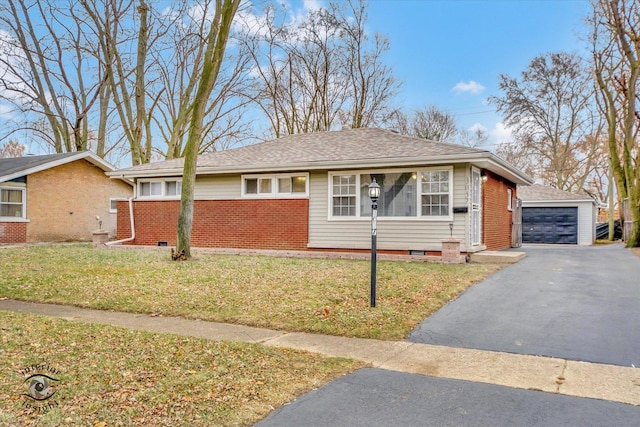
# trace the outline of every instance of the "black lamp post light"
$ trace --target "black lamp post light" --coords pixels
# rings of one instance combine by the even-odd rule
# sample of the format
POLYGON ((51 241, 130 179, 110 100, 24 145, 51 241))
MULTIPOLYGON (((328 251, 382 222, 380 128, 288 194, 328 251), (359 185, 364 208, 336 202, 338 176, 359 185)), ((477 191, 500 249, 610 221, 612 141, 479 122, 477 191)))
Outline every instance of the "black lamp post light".
POLYGON ((376 252, 377 238, 377 209, 378 207, 377 202, 379 198, 381 189, 374 177, 368 188, 372 206, 371 239, 372 237, 371 246, 371 284, 370 307, 376 307, 376 266, 377 256, 376 252))

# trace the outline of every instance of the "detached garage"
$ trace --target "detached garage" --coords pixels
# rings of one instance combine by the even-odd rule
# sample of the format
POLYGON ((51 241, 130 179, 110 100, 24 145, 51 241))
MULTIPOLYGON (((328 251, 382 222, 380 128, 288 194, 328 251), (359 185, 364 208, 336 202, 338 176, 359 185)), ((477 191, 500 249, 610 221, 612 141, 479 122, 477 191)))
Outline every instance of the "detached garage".
POLYGON ((595 227, 597 216, 597 206, 596 201, 587 195, 574 194, 550 187, 539 185, 518 187, 518 195, 522 202, 522 243, 564 244, 591 245, 595 240, 595 227))

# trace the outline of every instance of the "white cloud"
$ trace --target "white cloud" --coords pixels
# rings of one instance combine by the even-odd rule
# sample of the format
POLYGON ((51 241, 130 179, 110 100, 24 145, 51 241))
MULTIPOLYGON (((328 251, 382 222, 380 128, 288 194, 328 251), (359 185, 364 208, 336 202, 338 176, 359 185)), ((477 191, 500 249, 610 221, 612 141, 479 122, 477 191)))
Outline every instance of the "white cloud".
POLYGON ((494 129, 491 130, 490 134, 494 141, 496 145, 511 142, 513 133, 511 129, 506 126, 503 122, 500 122, 495 125, 494 129))
POLYGON ((456 84, 452 89, 455 93, 461 93, 468 92, 474 94, 479 94, 486 88, 482 85, 472 80, 467 83, 467 82, 462 81, 456 84))
POLYGON ((479 123, 474 123, 470 128, 469 126, 468 131, 473 132, 475 132, 479 130, 485 132, 488 130, 486 127, 479 123))
POLYGON ((317 11, 323 8, 323 2, 320 0, 304 0, 303 4, 304 9, 311 11, 317 11))

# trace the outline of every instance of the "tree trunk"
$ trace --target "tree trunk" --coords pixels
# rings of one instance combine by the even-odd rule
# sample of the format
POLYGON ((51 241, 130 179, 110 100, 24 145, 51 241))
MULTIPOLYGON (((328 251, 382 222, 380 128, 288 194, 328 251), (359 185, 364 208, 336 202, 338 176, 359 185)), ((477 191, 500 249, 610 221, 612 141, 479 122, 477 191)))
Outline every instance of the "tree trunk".
POLYGON ((216 83, 223 58, 233 18, 241 0, 216 0, 216 10, 207 39, 207 45, 203 67, 197 92, 192 105, 192 117, 185 149, 180 211, 178 219, 176 252, 183 258, 191 259, 191 238, 194 209, 194 190, 196 178, 197 158, 202 139, 203 124, 207 103, 216 83))

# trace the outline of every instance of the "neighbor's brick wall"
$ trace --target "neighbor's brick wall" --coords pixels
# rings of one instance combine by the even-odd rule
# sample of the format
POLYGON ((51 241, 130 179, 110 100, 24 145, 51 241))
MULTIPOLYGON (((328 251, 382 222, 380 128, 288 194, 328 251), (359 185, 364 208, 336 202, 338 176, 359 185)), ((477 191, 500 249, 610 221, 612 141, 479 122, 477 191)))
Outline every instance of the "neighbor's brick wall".
POLYGON ((25 243, 27 238, 27 222, 0 222, 0 244, 19 243, 25 243))
POLYGON ((131 197, 133 187, 119 180, 113 180, 105 175, 104 171, 85 160, 79 160, 32 174, 27 177, 27 217, 30 221, 27 227, 27 242, 56 241, 90 241, 92 237, 91 232, 99 227, 95 216, 100 216, 103 222, 102 228, 115 235, 116 215, 109 213, 109 198, 114 197, 131 197))
POLYGON ((487 171, 488 180, 482 184, 482 204, 483 208, 482 229, 483 242, 486 246, 487 250, 497 250, 511 247, 512 217, 512 211, 507 210, 508 202, 507 189, 512 188, 512 197, 516 198, 516 185, 513 183, 499 176, 487 171))
MULTIPOLYGON (((308 241, 308 199, 261 199, 259 200, 195 200, 194 205, 194 218, 191 245, 197 247, 297 250, 306 250, 308 241)), ((179 201, 134 201, 134 221, 136 237, 131 244, 156 246, 159 241, 166 241, 171 246, 176 245, 176 233, 179 210, 179 201)), ((131 236, 128 202, 118 203, 118 220, 117 231, 118 239, 124 239, 131 236)))

